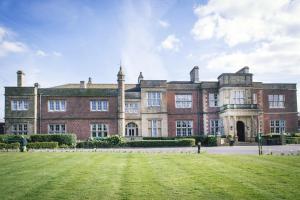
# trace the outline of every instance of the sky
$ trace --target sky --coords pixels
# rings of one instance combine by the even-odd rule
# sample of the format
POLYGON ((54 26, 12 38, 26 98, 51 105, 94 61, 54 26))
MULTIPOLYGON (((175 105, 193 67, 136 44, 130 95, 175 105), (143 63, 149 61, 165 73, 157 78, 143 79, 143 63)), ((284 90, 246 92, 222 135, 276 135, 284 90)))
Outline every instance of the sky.
MULTIPOLYGON (((193 66, 199 66, 200 81, 216 81, 219 74, 227 72, 234 72, 245 66, 249 66, 255 81, 282 83, 300 83, 300 1, 294 0, 264 0, 260 1, 246 0, 241 1, 231 0, 123 0, 103 0, 99 1, 89 0, 50 0, 46 1, 38 0, 0 0, 0 90, 1 94, 0 103, 0 122, 4 116, 4 86, 16 86, 16 70, 23 70, 25 74, 25 86, 32 86, 36 81, 43 87, 50 87, 67 83, 78 83, 91 77, 93 82, 100 83, 116 83, 118 70, 121 62, 126 75, 126 83, 136 83, 139 73, 143 72, 144 79, 183 80, 189 80, 189 73, 193 66)), ((298 92, 298 103, 300 96, 298 92)))

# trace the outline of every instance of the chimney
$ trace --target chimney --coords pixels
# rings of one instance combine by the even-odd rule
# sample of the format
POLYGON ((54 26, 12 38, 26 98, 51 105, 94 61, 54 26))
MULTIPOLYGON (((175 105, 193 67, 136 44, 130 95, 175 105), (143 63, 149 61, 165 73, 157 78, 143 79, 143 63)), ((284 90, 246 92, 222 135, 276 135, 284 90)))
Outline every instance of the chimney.
POLYGON ((34 87, 39 88, 40 87, 39 83, 34 83, 34 87))
POLYGON ((138 78, 138 82, 140 85, 140 83, 144 78, 142 74, 142 73, 141 71, 138 78))
POLYGON ((193 66, 195 67, 191 70, 190 75, 190 81, 196 83, 194 82, 199 82, 199 67, 197 66, 193 66))
POLYGON ((85 81, 80 81, 80 88, 82 89, 86 88, 85 83, 85 81))
POLYGON ((23 77, 25 74, 20 70, 18 71, 17 72, 17 87, 22 87, 23 85, 23 77))
POLYGON ((88 79, 88 84, 92 84, 92 78, 90 76, 88 79))

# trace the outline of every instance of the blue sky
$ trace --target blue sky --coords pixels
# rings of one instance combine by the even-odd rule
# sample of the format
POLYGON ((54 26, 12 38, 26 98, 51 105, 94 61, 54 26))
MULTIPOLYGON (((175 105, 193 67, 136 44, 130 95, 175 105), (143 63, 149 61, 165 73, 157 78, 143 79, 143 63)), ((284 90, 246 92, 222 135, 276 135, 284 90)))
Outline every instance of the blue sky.
MULTIPOLYGON (((291 82, 299 84, 300 64, 300 1, 280 0, 270 0, 258 1, 246 0, 242 1, 230 0, 217 1, 213 0, 206 1, 196 0, 172 0, 144 1, 132 0, 122 1, 56 0, 50 1, 30 0, 0 0, 0 93, 4 94, 4 86, 16 86, 16 71, 20 69, 26 73, 26 85, 31 86, 38 81, 42 87, 49 87, 70 82, 78 83, 91 77, 96 83, 115 83, 120 60, 125 69, 127 83, 135 83, 141 70, 146 79, 189 80, 189 71, 196 65, 200 67, 200 80, 215 80, 221 72, 234 72, 244 66, 249 66, 254 75, 255 81, 272 82, 291 82)), ((4 95, 0 101, 0 120, 4 115, 4 95)))

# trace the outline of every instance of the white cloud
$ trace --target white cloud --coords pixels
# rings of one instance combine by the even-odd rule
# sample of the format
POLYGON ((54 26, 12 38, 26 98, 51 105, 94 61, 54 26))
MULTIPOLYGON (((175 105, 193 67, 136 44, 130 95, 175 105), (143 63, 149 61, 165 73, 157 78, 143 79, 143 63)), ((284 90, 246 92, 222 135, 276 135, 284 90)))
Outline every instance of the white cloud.
POLYGON ((161 47, 164 49, 175 51, 179 51, 180 46, 181 44, 180 39, 179 39, 174 35, 173 34, 168 36, 167 37, 164 41, 161 42, 161 47))
POLYGON ((12 38, 13 34, 5 28, 0 26, 0 57, 3 57, 11 53, 18 53, 25 52, 27 49, 26 45, 20 42, 16 41, 12 38))
POLYGON ((164 28, 168 28, 170 25, 167 21, 161 20, 158 21, 158 22, 160 26, 164 28))
POLYGON ((44 52, 45 51, 40 50, 37 50, 36 53, 37 57, 38 56, 44 57, 48 55, 44 52))
POLYGON ((52 56, 57 57, 61 57, 62 55, 62 53, 55 51, 54 51, 51 53, 46 53, 45 51, 41 50, 37 50, 35 54, 36 55, 41 57, 52 56))
POLYGON ((222 39, 230 46, 234 46, 239 44, 259 41, 272 40, 278 37, 293 35, 300 36, 300 31, 296 27, 300 27, 300 1, 284 0, 266 0, 262 1, 244 0, 243 1, 229 0, 220 1, 216 0, 210 0, 207 4, 196 7, 194 11, 198 18, 191 32, 196 40, 214 39, 222 39))

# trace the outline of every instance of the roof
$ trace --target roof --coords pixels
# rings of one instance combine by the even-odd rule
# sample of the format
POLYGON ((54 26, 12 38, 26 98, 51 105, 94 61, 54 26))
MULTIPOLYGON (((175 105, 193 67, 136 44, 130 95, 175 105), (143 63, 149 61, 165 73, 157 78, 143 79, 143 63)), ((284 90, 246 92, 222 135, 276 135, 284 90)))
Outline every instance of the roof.
MULTIPOLYGON (((86 88, 103 89, 116 89, 118 88, 118 84, 109 84, 95 83, 97 84, 91 83, 93 84, 86 84, 86 88)), ((74 83, 69 83, 67 84, 61 85, 53 87, 51 88, 80 88, 80 84, 74 83)), ((126 90, 135 88, 139 85, 137 84, 125 84, 125 86, 126 90)))
POLYGON ((165 80, 141 80, 140 85, 141 88, 146 87, 144 88, 151 87, 166 87, 167 85, 167 81, 165 80))
POLYGON ((40 88, 37 92, 43 96, 99 96, 106 97, 117 96, 118 94, 118 90, 116 89, 105 89, 87 88, 83 89, 79 88, 40 88))

